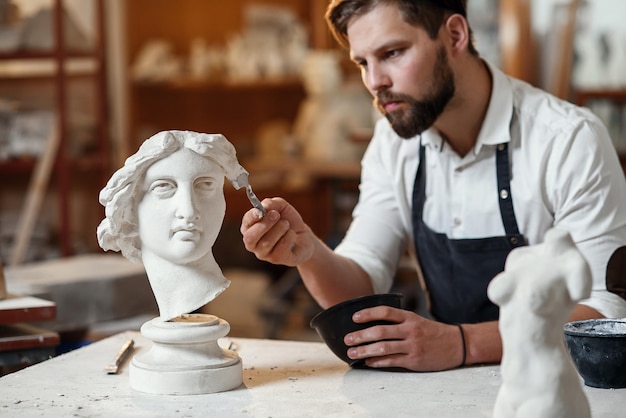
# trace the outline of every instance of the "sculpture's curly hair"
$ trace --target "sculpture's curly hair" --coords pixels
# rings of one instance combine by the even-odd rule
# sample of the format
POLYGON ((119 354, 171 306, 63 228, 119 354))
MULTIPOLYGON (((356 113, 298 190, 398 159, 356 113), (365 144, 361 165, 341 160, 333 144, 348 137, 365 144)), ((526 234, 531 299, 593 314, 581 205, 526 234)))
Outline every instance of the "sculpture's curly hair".
POLYGON ((127 204, 137 198, 138 188, 148 168, 157 161, 167 157, 182 148, 186 148, 204 157, 212 159, 223 168, 226 177, 237 190, 242 186, 239 179, 242 175, 247 176, 247 172, 238 162, 234 146, 221 134, 208 134, 173 130, 160 132, 147 139, 140 147, 137 152, 126 160, 124 166, 115 172, 100 193, 99 201, 105 208, 105 218, 97 228, 97 236, 99 244, 104 250, 120 251, 128 259, 136 262, 141 261, 141 244, 138 231, 137 209, 136 204, 127 204))

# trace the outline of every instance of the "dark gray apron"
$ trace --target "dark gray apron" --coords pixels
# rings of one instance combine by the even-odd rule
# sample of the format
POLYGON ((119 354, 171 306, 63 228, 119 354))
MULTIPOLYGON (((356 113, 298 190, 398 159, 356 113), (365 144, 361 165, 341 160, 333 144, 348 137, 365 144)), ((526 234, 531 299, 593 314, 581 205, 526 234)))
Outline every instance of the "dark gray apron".
POLYGON ((504 143, 497 146, 496 155, 497 190, 501 216, 506 235, 474 239, 449 239, 446 234, 438 233, 430 229, 423 221, 423 212, 426 184, 426 168, 425 147, 420 144, 420 161, 415 180, 413 195, 413 228, 416 251, 431 302, 431 313, 436 320, 449 324, 464 323, 474 323, 497 320, 499 316, 499 309, 487 298, 487 286, 493 277, 504 270, 505 260, 512 249, 526 245, 526 241, 519 231, 514 211, 510 183, 508 144, 504 143))

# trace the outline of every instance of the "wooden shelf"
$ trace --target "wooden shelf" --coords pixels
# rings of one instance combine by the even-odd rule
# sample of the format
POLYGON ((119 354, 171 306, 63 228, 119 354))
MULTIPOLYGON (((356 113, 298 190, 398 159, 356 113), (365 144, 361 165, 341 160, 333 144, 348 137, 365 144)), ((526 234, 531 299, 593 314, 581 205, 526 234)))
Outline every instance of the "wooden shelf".
POLYGON ((244 91, 249 90, 278 89, 282 88, 299 89, 303 89, 302 81, 298 78, 276 79, 267 79, 251 81, 210 80, 208 79, 196 79, 189 77, 183 77, 172 80, 161 82, 136 82, 135 85, 139 88, 157 88, 177 90, 204 91, 213 91, 217 90, 230 91, 240 90, 244 91))
POLYGON ((17 324, 8 326, 0 326, 0 352, 20 350, 32 350, 37 348, 56 347, 60 342, 60 338, 58 333, 33 326, 25 324, 17 324))
MULTIPOLYGON (((0 87, 8 92, 7 96, 19 101, 22 97, 32 101, 23 105, 54 111, 56 122, 56 135, 59 140, 58 149, 53 169, 45 174, 46 185, 51 176, 57 185, 54 191, 58 206, 57 230, 59 253, 64 256, 70 256, 75 250, 72 242, 89 242, 91 247, 96 247, 96 239, 90 227, 76 226, 80 221, 72 202, 76 200, 76 195, 87 188, 96 190, 103 186, 109 174, 108 114, 107 103, 104 24, 104 0, 93 0, 94 10, 93 22, 94 40, 92 47, 87 51, 67 48, 63 28, 65 24, 64 0, 54 0, 50 3, 52 8, 54 48, 43 50, 19 50, 11 52, 0 52, 0 87), (72 118, 78 111, 83 117, 88 111, 93 123, 93 137, 89 139, 90 151, 94 150, 93 154, 76 157, 72 155, 72 118), (99 177, 95 186, 93 176, 88 176, 92 184, 76 186, 83 176, 77 175, 92 172, 99 177), (78 91, 86 93, 78 99, 87 101, 85 107, 72 96, 78 91), (83 78, 90 83, 88 87, 73 83, 78 79, 82 83, 83 78), (89 238, 82 236, 84 229, 89 229, 89 238), (82 234, 77 240, 76 234, 82 234)), ((0 173, 4 175, 26 175, 38 169, 35 157, 0 161, 0 173)), ((34 209, 28 206, 23 212, 34 209)), ((97 206, 97 200, 92 205, 97 206)))
POLYGON ((36 161, 34 158, 21 158, 17 159, 11 159, 0 161, 0 173, 5 174, 15 173, 18 174, 30 174, 34 167, 35 167, 36 161))
MULTIPOLYGON (((236 146, 239 155, 247 155, 254 152, 256 138, 262 129, 275 121, 290 123, 294 122, 299 105, 306 96, 304 86, 299 78, 281 79, 264 79, 247 82, 238 82, 226 80, 200 80, 185 76, 172 81, 153 83, 132 81, 129 70, 128 87, 128 149, 133 150, 150 135, 165 129, 182 129, 205 132, 221 132, 236 146)), ((127 62, 133 63, 148 42, 157 38, 168 42, 176 56, 183 57, 189 54, 190 43, 197 38, 204 39, 208 45, 225 46, 232 34, 240 32, 245 24, 244 8, 251 3, 247 0, 235 0, 227 2, 211 2, 204 0, 180 0, 175 3, 168 0, 132 0, 124 3, 126 19, 125 24, 127 62)), ((327 47, 329 32, 323 20, 323 13, 327 5, 327 0, 271 0, 270 4, 290 9, 309 30, 311 48, 327 47)))
MULTIPOLYGON (((0 60, 0 78, 2 82, 27 82, 35 80, 43 80, 48 79, 53 82, 58 76, 57 62, 52 59, 44 59, 46 60, 36 61, 30 60, 26 61, 22 60, 0 60)), ((63 70, 64 76, 68 79, 73 79, 94 77, 98 76, 97 63, 94 59, 75 59, 66 61, 63 70)))
POLYGON ((582 89, 574 92, 575 103, 579 105, 584 105, 589 100, 607 100, 619 103, 626 103, 626 89, 582 89))
POLYGON ((26 322, 41 322, 54 320, 56 317, 56 303, 31 296, 14 296, 10 295, 9 297, 0 301, 0 325, 12 324, 26 322))
POLYGON ((63 52, 52 50, 30 50, 26 51, 22 50, 16 50, 18 51, 8 52, 4 51, 0 53, 0 60, 31 60, 52 59, 56 58, 60 55, 66 58, 95 58, 96 54, 91 51, 61 51, 63 52))
POLYGON ((247 155, 254 150, 254 141, 259 131, 266 123, 278 120, 290 123, 294 121, 301 102, 305 97, 305 91, 302 83, 290 80, 241 83, 194 81, 187 79, 181 79, 174 82, 162 83, 134 83, 130 85, 130 149, 136 149, 150 135, 162 130, 179 129, 203 132, 218 132, 223 134, 236 146, 239 156, 247 155))
MULTIPOLYGON (((74 171, 83 172, 98 170, 98 171, 108 169, 108 162, 102 156, 96 155, 91 155, 87 156, 66 159, 64 163, 74 171)), ((21 159, 13 159, 0 161, 0 173, 3 174, 30 175, 36 164, 36 159, 23 158, 21 159)))

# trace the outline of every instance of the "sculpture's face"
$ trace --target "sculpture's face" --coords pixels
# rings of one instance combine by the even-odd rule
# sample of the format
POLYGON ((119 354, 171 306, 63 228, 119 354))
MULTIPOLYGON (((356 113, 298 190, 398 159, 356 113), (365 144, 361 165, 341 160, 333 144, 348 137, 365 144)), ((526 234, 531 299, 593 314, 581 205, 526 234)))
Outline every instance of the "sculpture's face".
POLYGON ((149 167, 143 180, 142 189, 143 195, 138 206, 138 222, 142 253, 151 252, 158 257, 177 264, 186 264, 200 259, 210 252, 219 233, 225 212, 225 202, 223 190, 224 180, 224 170, 214 161, 203 157, 188 149, 183 148, 149 167))

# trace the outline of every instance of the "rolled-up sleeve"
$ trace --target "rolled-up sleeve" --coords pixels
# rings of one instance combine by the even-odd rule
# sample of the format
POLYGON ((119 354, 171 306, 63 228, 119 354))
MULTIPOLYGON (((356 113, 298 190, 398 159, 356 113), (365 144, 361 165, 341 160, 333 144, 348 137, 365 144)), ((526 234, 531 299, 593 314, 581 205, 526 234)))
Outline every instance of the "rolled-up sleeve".
POLYGON ((398 152, 397 147, 416 147, 417 140, 401 140, 386 134, 386 126, 387 122, 383 120, 377 124, 376 130, 363 158, 359 200, 353 212, 353 220, 343 240, 334 251, 353 260, 369 274, 375 293, 385 293, 391 288, 399 260, 405 253, 410 240, 410 220, 406 218, 410 211, 410 203, 406 198, 406 185, 402 166, 408 164, 408 170, 414 170, 418 163, 401 155, 417 155, 417 153, 398 152))
POLYGON ((626 276, 621 278, 622 283, 615 283, 615 280, 608 276, 609 260, 613 263, 621 262, 612 256, 621 248, 626 247, 626 182, 608 134, 601 123, 589 114, 587 121, 576 128, 571 138, 559 143, 548 166, 546 189, 551 196, 552 205, 555 209, 554 218, 554 226, 569 231, 577 246, 587 261, 592 272, 593 282, 591 297, 581 303, 593 308, 607 317, 626 317, 626 301, 622 290, 626 287, 626 276))

